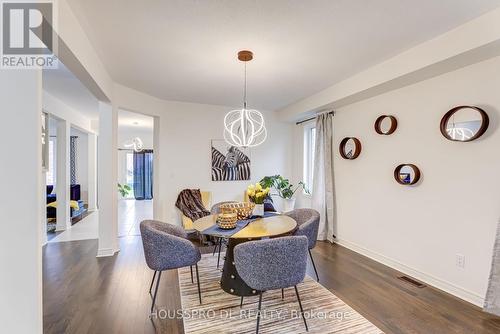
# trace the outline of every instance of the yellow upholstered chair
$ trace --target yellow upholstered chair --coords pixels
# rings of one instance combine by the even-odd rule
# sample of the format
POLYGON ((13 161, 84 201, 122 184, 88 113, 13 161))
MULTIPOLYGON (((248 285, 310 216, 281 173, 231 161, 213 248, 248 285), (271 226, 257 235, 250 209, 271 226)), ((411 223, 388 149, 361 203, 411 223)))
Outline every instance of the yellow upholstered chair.
MULTIPOLYGON (((205 208, 209 211, 210 211, 211 206, 212 196, 211 192, 207 191, 199 191, 201 192, 202 202, 205 208)), ((193 228, 193 221, 189 218, 182 214, 182 223, 185 230, 192 230, 193 228)))
POLYGON ((250 202, 250 200, 246 190, 244 191, 243 200, 245 202, 250 202))

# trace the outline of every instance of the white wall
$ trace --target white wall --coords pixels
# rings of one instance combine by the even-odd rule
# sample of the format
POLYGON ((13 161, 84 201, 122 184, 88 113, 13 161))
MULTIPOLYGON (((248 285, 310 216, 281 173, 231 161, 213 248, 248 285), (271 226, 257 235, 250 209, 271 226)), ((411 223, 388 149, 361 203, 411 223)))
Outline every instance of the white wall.
POLYGON ((263 176, 276 174, 291 175, 291 152, 292 124, 277 121, 275 113, 264 113, 269 138, 262 145, 251 149, 251 181, 211 182, 211 140, 223 138, 223 117, 231 108, 227 107, 193 104, 185 104, 183 109, 176 108, 160 118, 161 133, 160 142, 161 152, 160 169, 164 171, 160 186, 160 190, 164 193, 164 200, 166 204, 163 208, 165 217, 170 221, 180 222, 179 212, 174 206, 178 193, 185 188, 198 188, 212 192, 213 203, 228 200, 241 200, 248 184, 258 182, 263 176))
POLYGON ((60 119, 66 120, 74 126, 88 132, 93 132, 91 128, 91 120, 80 112, 70 107, 60 100, 48 93, 44 89, 43 94, 43 109, 50 114, 60 119))
MULTIPOLYGON (((500 169, 500 156, 498 152, 500 137, 498 126, 500 103, 500 56, 453 72, 338 109, 334 118, 335 176, 339 243, 403 271, 476 304, 481 305, 486 291, 496 225, 500 215, 500 180, 497 176, 500 169), (439 128, 440 118, 451 108, 461 104, 481 106, 489 114, 491 123, 487 133, 477 141, 466 143, 451 142, 442 137, 439 128), (393 178, 393 170, 399 163, 415 163, 423 173, 421 182, 413 187, 399 185, 393 178), (352 161, 342 159, 338 153, 339 142, 346 136, 355 136, 361 140, 363 148, 360 157, 352 161), (398 118, 398 128, 392 136, 377 135, 373 128, 374 120, 381 114, 392 114, 398 118), (464 270, 455 266, 456 254, 462 254, 466 257, 464 270)), ((295 177, 301 177, 300 159, 295 158, 295 177)), ((295 141, 301 141, 301 127, 295 130, 295 141)))
POLYGON ((0 215, 2 219, 2 232, 0 236, 0 264, 2 271, 0 278, 0 315, 1 331, 5 333, 43 333, 42 320, 42 250, 40 246, 41 238, 42 197, 41 138, 41 71, 31 70, 1 71, 0 80, 0 101, 2 101, 2 122, 4 126, 0 134, 1 143, 7 143, 2 150, 3 157, 0 166, 0 173, 3 177, 2 186, 5 191, 0 192, 0 215))
POLYGON ((118 199, 117 194, 118 167, 117 160, 117 145, 118 107, 103 102, 99 102, 99 110, 100 114, 99 127, 98 156, 97 166, 98 188, 99 226, 99 237, 97 257, 113 256, 119 250, 118 233, 117 206, 118 199))

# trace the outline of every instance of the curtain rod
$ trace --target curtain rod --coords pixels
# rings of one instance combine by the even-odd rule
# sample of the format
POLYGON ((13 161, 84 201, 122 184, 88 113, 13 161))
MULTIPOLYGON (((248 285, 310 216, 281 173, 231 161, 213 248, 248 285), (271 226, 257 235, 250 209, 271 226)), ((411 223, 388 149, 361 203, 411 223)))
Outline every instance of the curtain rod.
MULTIPOLYGON (((51 135, 48 137, 53 138, 57 138, 57 136, 55 135, 51 135)), ((79 138, 79 136, 69 136, 72 138, 79 138)))
POLYGON ((330 112, 319 113, 317 114, 313 117, 302 120, 295 123, 296 125, 300 125, 301 124, 315 119, 318 115, 323 114, 329 114, 334 115, 334 111, 330 111, 330 112))
MULTIPOLYGON (((118 148, 118 151, 126 151, 135 152, 135 150, 133 149, 122 148, 118 148)), ((148 153, 153 151, 153 149, 143 149, 139 152, 137 153, 144 152, 148 153)))

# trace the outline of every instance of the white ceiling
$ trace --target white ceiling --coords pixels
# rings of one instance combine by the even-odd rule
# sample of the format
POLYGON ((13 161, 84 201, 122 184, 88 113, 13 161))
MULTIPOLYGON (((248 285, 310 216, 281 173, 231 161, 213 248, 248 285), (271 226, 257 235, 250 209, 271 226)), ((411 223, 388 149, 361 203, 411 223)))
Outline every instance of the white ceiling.
POLYGON ((53 96, 57 98, 67 105, 83 114, 87 117, 94 120, 99 118, 98 101, 90 91, 66 68, 62 62, 59 62, 59 65, 57 69, 47 69, 43 70, 42 80, 43 84, 43 89, 53 96))
POLYGON ((137 113, 127 111, 120 109, 118 116, 118 123, 120 128, 132 130, 136 130, 141 131, 148 130, 152 133, 154 126, 154 121, 153 117, 148 116, 137 113))
POLYGON ((188 0, 136 1, 68 0, 113 79, 122 84, 164 99, 235 106, 241 105, 242 91, 243 67, 236 59, 237 50, 250 49, 255 52, 255 59, 248 66, 249 106, 272 110, 285 106, 319 91, 418 44, 439 35, 500 5, 500 0, 376 0, 252 0, 188 0))
MULTIPOLYGON (((70 107, 81 113, 86 117, 93 120, 99 120, 98 101, 90 91, 66 68, 62 62, 59 62, 59 67, 56 69, 51 69, 43 70, 43 89, 53 96, 57 98, 70 107)), ((153 132, 153 118, 148 116, 119 109, 118 120, 119 128, 126 131, 153 132)))
POLYGON ((153 117, 147 116, 140 114, 119 109, 118 118, 118 143, 119 147, 124 148, 126 143, 128 143, 136 137, 139 137, 143 142, 145 148, 153 149, 153 135, 154 121, 153 117))

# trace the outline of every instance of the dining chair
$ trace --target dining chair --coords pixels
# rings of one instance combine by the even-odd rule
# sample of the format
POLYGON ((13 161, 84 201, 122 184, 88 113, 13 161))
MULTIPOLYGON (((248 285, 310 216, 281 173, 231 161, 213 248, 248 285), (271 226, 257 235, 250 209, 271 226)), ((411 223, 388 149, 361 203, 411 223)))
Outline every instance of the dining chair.
POLYGON ((309 254, 316 276, 318 283, 319 281, 319 277, 312 254, 311 250, 315 247, 318 235, 320 216, 319 212, 313 209, 303 208, 299 208, 301 209, 296 209, 284 214, 292 218, 296 221, 298 225, 298 229, 294 233, 295 236, 306 236, 308 239, 308 250, 309 254))
POLYGON ((251 288, 259 291, 259 296, 256 333, 259 333, 259 326, 263 292, 271 290, 288 288, 294 286, 301 313, 306 330, 308 332, 308 327, 297 287, 298 284, 304 280, 307 266, 307 259, 308 241, 306 236, 290 236, 285 237, 254 241, 250 241, 239 244, 234 249, 234 257, 236 269, 238 273, 245 283, 251 288))
POLYGON ((190 266, 191 270, 191 279, 193 283, 193 273, 192 266, 196 266, 196 272, 198 291, 200 304, 202 303, 199 276, 197 263, 201 260, 201 255, 199 249, 188 240, 185 230, 178 226, 173 225, 152 220, 145 220, 140 223, 140 229, 146 263, 150 269, 154 270, 153 278, 150 287, 150 294, 156 275, 158 275, 155 290, 151 307, 151 313, 153 311, 157 295, 162 272, 166 270, 175 269, 190 266))
MULTIPOLYGON (((214 255, 218 248, 218 255, 217 268, 219 268, 220 258, 221 251, 222 247, 226 240, 225 238, 217 237, 214 250, 213 251, 213 255, 214 255)), ((213 205, 211 209, 211 214, 213 215, 220 214, 221 212, 221 208, 220 210, 221 205, 231 203, 236 203, 236 201, 222 201, 224 202, 219 202, 213 205)))

